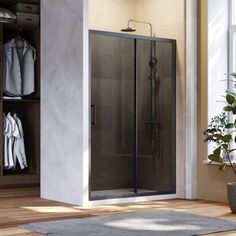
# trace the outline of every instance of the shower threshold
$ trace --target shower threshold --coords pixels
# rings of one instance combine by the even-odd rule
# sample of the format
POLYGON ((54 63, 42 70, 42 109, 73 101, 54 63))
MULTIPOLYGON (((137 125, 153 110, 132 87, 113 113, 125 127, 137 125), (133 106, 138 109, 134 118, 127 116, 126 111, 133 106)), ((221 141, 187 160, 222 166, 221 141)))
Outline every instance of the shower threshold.
POLYGON ((127 188, 129 189, 121 189, 111 190, 107 190, 91 191, 90 196, 92 200, 95 200, 106 199, 120 197, 118 198, 128 197, 132 197, 142 195, 142 196, 146 194, 148 195, 156 193, 157 191, 150 190, 144 189, 137 189, 137 193, 138 194, 134 193, 134 189, 130 188, 131 189, 127 188))

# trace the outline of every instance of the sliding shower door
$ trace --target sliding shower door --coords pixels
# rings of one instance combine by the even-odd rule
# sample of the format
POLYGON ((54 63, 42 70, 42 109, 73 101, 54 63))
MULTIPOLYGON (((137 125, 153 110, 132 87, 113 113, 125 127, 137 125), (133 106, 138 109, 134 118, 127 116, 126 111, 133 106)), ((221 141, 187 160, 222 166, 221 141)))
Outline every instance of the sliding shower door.
POLYGON ((91 95, 91 152, 90 175, 90 199, 101 199, 156 194, 166 194, 175 193, 176 184, 175 171, 175 123, 176 119, 175 112, 176 101, 175 88, 175 40, 156 39, 145 37, 134 37, 127 35, 94 31, 90 35, 90 61, 91 95))
POLYGON ((175 193, 175 133, 175 106, 176 102, 175 89, 175 51, 173 44, 164 41, 137 40, 136 62, 137 98, 137 185, 137 189, 140 194, 146 194, 155 192, 159 194, 175 193))
POLYGON ((93 33, 90 37, 91 83, 91 157, 90 180, 90 197, 94 199, 98 199, 106 197, 120 197, 128 195, 133 192, 133 183, 134 179, 133 166, 134 126, 134 40, 125 38, 101 35, 93 33))

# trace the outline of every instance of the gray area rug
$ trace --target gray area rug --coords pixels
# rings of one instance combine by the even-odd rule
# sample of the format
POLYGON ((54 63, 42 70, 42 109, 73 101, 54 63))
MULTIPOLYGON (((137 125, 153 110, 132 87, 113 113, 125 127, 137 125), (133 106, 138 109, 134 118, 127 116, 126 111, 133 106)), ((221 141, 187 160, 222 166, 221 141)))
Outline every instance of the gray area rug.
POLYGON ((157 236, 190 236, 216 232, 236 230, 236 222, 229 221, 206 217, 199 216, 180 212, 170 211, 165 211, 163 210, 159 211, 142 212, 138 212, 107 216, 102 216, 78 219, 55 221, 23 225, 22 227, 38 233, 54 236, 104 236, 157 236))

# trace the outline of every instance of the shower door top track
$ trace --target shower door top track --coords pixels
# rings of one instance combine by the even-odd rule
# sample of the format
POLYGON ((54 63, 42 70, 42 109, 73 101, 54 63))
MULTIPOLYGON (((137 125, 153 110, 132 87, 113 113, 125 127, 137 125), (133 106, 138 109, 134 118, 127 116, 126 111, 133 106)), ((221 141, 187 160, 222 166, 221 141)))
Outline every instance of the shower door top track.
POLYGON ((133 34, 124 33, 112 32, 96 30, 89 30, 90 35, 91 34, 95 34, 107 36, 112 36, 126 38, 135 39, 146 40, 162 42, 167 42, 176 44, 176 40, 174 39, 165 38, 157 37, 153 37, 141 35, 133 34))

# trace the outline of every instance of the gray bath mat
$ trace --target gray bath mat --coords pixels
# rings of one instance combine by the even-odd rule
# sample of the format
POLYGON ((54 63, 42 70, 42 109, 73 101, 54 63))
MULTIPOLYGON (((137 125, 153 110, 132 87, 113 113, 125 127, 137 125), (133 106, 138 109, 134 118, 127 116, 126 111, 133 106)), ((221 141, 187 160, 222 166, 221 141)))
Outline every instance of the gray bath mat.
POLYGON ((236 230, 236 223, 229 221, 206 217, 190 214, 179 212, 161 210, 161 211, 138 212, 108 216, 103 216, 86 218, 38 223, 23 225, 22 227, 38 233, 54 236, 172 236, 190 236, 216 232, 236 230))

